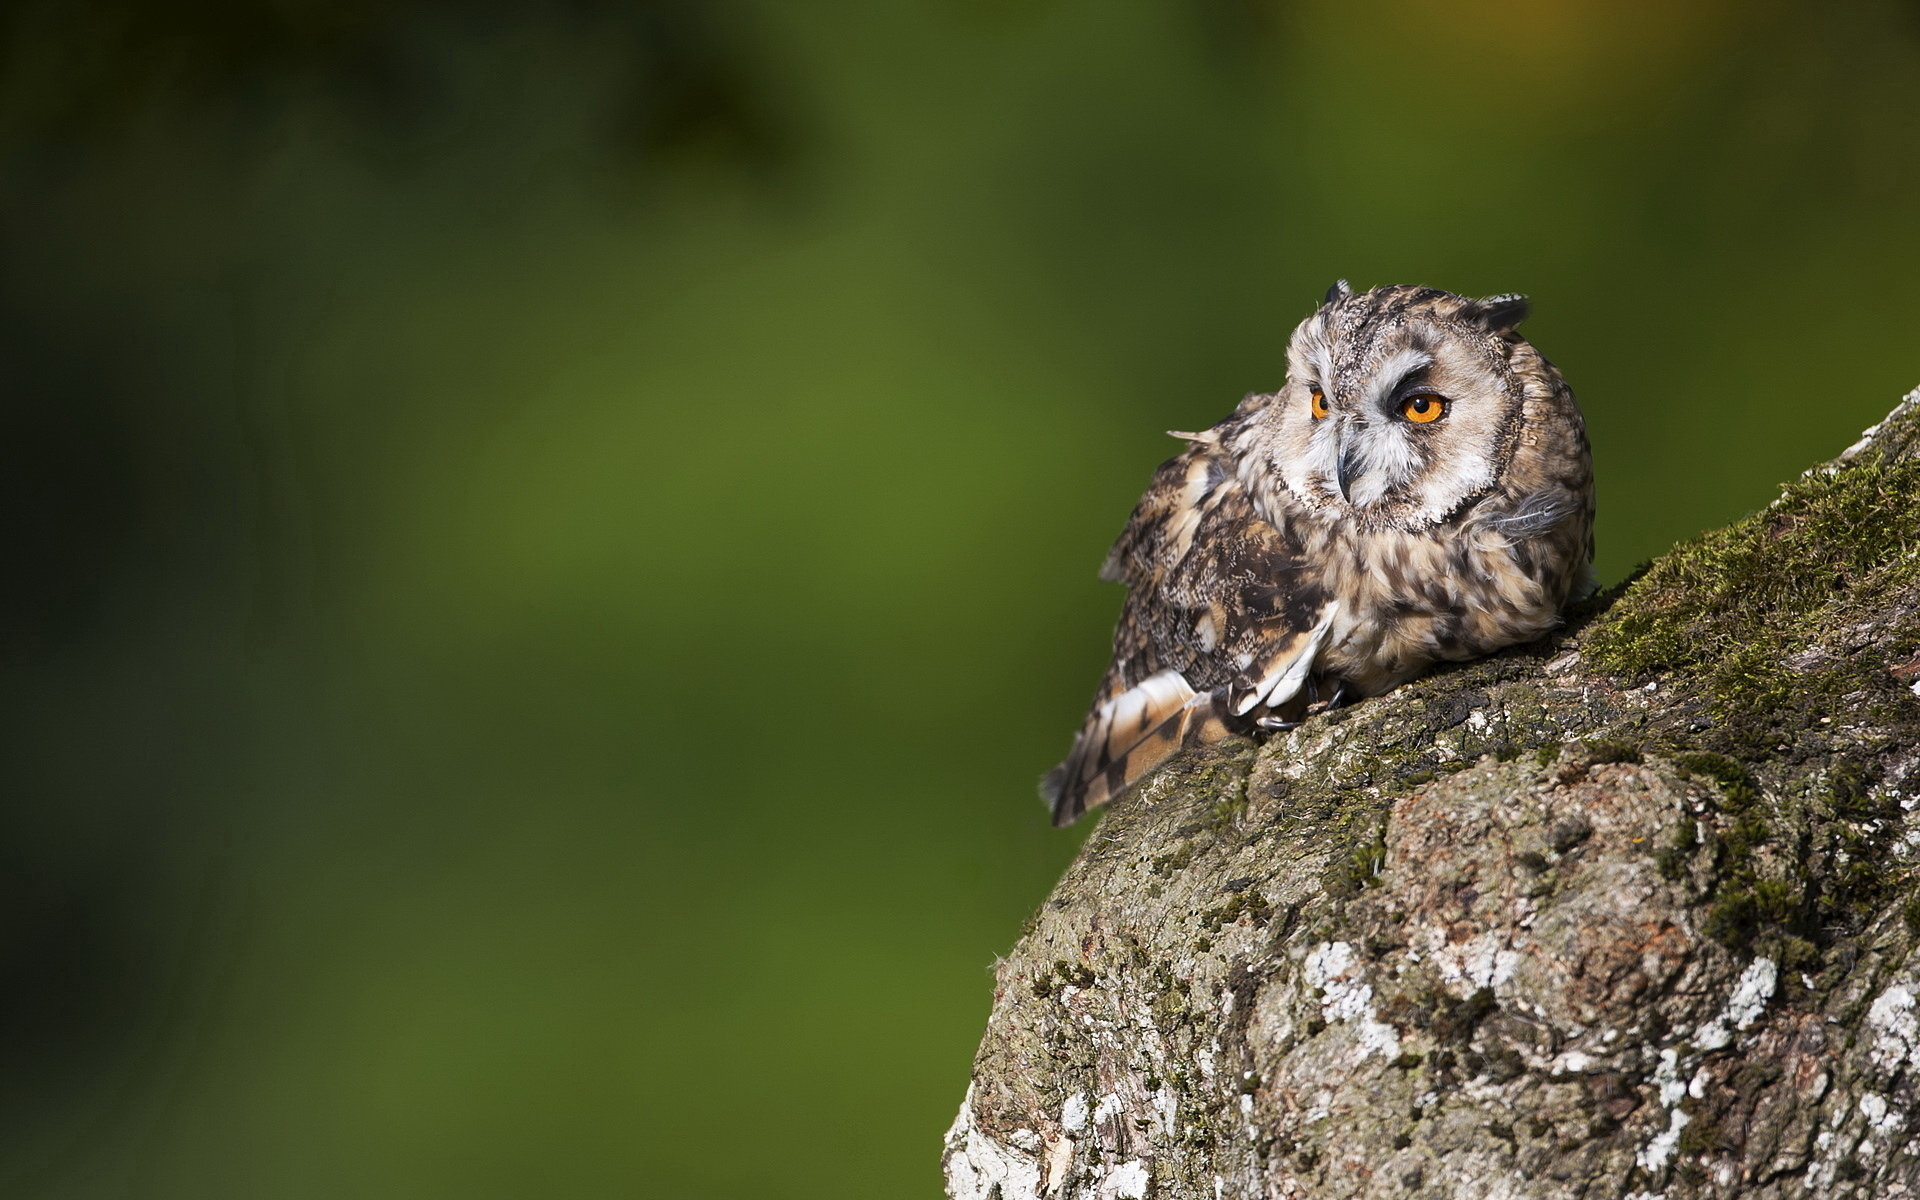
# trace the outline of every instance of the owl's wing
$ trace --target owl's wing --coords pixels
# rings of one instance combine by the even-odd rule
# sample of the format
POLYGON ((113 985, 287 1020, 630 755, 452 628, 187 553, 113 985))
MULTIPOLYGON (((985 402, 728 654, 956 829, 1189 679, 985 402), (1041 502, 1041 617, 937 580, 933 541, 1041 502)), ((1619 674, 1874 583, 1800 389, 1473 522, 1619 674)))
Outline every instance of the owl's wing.
POLYGON ((1296 540, 1259 514, 1218 446, 1204 440, 1161 467, 1101 570, 1102 579, 1128 584, 1129 594, 1115 633, 1113 661, 1069 755, 1041 784, 1057 825, 1064 825, 1125 791, 1177 750, 1250 729, 1257 709, 1275 710, 1300 696, 1336 610, 1296 540))

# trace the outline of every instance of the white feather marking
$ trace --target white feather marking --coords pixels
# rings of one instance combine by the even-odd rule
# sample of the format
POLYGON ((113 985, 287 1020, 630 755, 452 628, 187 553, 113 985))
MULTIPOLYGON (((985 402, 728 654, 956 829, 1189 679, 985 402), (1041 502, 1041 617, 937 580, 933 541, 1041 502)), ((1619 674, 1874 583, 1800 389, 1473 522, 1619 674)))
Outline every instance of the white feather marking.
POLYGON ((1386 356, 1370 369, 1367 380, 1366 400, 1370 405, 1376 404, 1401 383, 1404 378, 1412 372, 1432 365, 1435 359, 1429 354, 1410 345, 1397 349, 1386 356))
POLYGON ((1218 644, 1220 630, 1218 621, 1213 611, 1202 612, 1195 622, 1195 634, 1196 644, 1203 653, 1212 653, 1218 644))
POLYGON ((1129 689, 1113 699, 1108 706, 1107 719, 1109 727, 1113 729, 1126 729, 1138 723, 1145 708, 1145 698, 1135 689, 1129 689))
POLYGON ((1309 636, 1306 644, 1298 653, 1277 663, 1274 673, 1263 679, 1234 708, 1235 715, 1244 715, 1262 703, 1272 706, 1283 704, 1299 692, 1311 671, 1318 652, 1339 610, 1338 600, 1329 603, 1322 617, 1309 636))
POLYGON ((1511 539, 1523 539, 1537 537, 1547 532, 1576 511, 1577 503, 1570 493, 1541 491, 1525 497, 1519 504, 1504 512, 1489 512, 1478 522, 1511 539))
POLYGON ((1113 698, 1104 705, 1102 713, 1110 729, 1122 730, 1134 735, 1143 735, 1173 710, 1184 705, 1196 694, 1181 674, 1175 670, 1169 669, 1159 672, 1113 698))
POLYGON ((1168 669, 1157 673, 1145 680, 1133 690, 1142 693, 1144 702, 1153 708, 1171 704, 1183 704, 1196 694, 1178 670, 1168 669))

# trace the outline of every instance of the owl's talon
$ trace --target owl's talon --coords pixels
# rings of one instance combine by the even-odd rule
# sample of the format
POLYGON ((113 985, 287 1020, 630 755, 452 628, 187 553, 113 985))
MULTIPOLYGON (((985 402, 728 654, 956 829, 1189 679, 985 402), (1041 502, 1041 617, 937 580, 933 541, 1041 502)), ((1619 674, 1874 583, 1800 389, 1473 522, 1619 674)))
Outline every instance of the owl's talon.
POLYGON ((1274 731, 1288 731, 1299 727, 1304 722, 1296 721, 1287 721, 1281 718, 1272 716, 1256 718, 1254 724, 1263 729, 1274 731))

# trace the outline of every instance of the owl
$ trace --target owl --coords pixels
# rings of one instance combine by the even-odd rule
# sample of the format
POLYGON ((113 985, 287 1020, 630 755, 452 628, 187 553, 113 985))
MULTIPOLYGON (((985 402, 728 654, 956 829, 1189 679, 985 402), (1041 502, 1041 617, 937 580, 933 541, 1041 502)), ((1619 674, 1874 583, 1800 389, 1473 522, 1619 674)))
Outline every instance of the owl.
POLYGON ((1425 287, 1387 286, 1356 294, 1341 280, 1289 339, 1287 384, 1276 393, 1248 395, 1228 418, 1201 433, 1175 433, 1189 448, 1160 467, 1101 569, 1100 578, 1129 586, 1106 677, 1066 759, 1041 782, 1057 826, 1124 793, 1176 750, 1238 733, 1290 728, 1314 705, 1333 707, 1389 691, 1438 661, 1469 659, 1536 638, 1556 625, 1566 601, 1591 589, 1593 482, 1582 416, 1560 372, 1516 331, 1529 303, 1517 294, 1475 299, 1425 287))

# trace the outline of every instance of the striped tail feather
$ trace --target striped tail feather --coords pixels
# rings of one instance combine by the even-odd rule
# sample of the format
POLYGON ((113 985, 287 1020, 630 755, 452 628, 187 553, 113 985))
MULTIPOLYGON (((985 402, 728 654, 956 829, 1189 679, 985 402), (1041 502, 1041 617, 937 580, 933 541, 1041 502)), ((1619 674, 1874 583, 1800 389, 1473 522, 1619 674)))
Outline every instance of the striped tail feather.
POLYGON ((1096 706, 1084 727, 1077 733, 1068 758, 1047 774, 1040 787, 1041 795, 1050 803, 1054 825, 1067 826, 1086 812, 1117 797, 1176 752, 1186 747, 1218 741, 1228 734, 1226 689, 1195 693, 1178 671, 1166 670, 1096 706))

